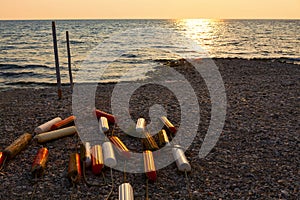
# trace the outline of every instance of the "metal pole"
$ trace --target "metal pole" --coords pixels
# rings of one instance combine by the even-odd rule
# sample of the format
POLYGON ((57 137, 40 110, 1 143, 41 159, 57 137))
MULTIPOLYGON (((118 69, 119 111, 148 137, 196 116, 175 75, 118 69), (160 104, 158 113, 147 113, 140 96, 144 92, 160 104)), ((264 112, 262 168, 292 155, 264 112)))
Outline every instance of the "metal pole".
POLYGON ((55 58, 56 74, 57 80, 58 94, 58 98, 60 99, 62 98, 61 81, 59 65, 58 49, 57 45, 56 28, 55 23, 56 22, 52 21, 52 31, 53 37, 54 53, 55 58))
POLYGON ((73 80, 72 76, 71 61, 71 57, 70 48, 69 37, 69 33, 70 32, 66 31, 66 37, 67 47, 68 61, 68 65, 69 73, 70 83, 71 91, 73 91, 73 80))

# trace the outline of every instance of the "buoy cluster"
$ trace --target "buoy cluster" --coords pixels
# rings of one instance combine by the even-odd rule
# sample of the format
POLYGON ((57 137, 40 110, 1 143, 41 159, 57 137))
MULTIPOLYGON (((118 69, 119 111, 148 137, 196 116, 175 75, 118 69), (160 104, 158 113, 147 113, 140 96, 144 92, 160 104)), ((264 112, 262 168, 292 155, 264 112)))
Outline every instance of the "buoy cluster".
MULTIPOLYGON (((109 139, 102 142, 102 144, 96 144, 91 147, 91 142, 85 142, 80 144, 80 152, 72 152, 69 157, 67 177, 73 185, 79 183, 82 177, 88 186, 99 186, 104 184, 90 183, 85 174, 86 169, 91 169, 92 173, 96 175, 101 174, 104 166, 111 168, 111 185, 112 189, 110 195, 113 191, 114 184, 113 183, 112 169, 117 166, 118 158, 121 157, 126 160, 131 158, 131 152, 122 141, 119 137, 108 131, 115 128, 117 124, 116 118, 112 115, 103 111, 96 109, 95 114, 99 121, 99 132, 105 134, 109 139)), ((148 190, 148 181, 153 182, 157 181, 157 172, 153 153, 161 147, 166 146, 170 148, 177 165, 178 170, 186 173, 191 171, 191 166, 186 157, 182 148, 178 145, 171 144, 169 137, 172 138, 176 135, 177 129, 169 120, 165 115, 160 117, 163 127, 157 134, 158 144, 146 128, 146 120, 142 117, 138 119, 135 127, 136 133, 141 135, 141 141, 143 148, 143 159, 145 175, 147 182, 147 192, 148 190)), ((62 120, 59 116, 35 128, 35 136, 29 133, 25 133, 18 138, 10 145, 0 152, 0 165, 2 169, 5 163, 13 158, 28 146, 32 139, 41 144, 68 136, 72 136, 76 134, 77 130, 74 124, 76 116, 71 116, 62 120)), ((43 147, 38 150, 32 165, 31 170, 33 177, 38 178, 42 176, 45 170, 49 152, 47 148, 43 147)), ((134 195, 133 188, 129 182, 124 181, 119 187, 119 200, 134 200, 134 195)))

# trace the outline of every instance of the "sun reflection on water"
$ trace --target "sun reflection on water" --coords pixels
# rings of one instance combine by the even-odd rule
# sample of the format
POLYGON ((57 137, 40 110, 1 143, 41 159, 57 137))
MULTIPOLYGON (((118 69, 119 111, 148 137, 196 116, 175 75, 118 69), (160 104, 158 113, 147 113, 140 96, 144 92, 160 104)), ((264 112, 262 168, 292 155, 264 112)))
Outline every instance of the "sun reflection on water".
POLYGON ((225 31, 220 28, 225 26, 221 26, 223 20, 215 19, 182 19, 176 21, 177 27, 182 29, 183 30, 184 30, 183 34, 188 38, 193 40, 204 49, 208 51, 212 48, 214 39, 216 39, 222 36, 222 32, 225 31))

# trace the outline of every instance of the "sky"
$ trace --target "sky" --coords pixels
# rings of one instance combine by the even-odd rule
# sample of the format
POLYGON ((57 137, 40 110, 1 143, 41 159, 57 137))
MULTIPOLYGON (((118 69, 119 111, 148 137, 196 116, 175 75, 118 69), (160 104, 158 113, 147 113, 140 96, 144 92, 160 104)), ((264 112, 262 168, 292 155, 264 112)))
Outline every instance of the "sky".
POLYGON ((0 0, 0 20, 13 19, 171 19, 194 18, 229 19, 300 19, 300 0, 0 0))

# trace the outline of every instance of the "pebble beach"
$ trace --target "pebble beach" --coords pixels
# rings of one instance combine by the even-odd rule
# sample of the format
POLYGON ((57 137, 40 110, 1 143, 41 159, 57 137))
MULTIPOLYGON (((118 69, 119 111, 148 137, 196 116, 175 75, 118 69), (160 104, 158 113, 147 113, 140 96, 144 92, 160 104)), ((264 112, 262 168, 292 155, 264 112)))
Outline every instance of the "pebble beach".
MULTIPOLYGON (((223 79, 227 97, 227 110, 225 124, 221 135, 215 147, 205 158, 200 159, 198 154, 209 125, 211 112, 211 104, 208 91, 203 80, 200 75, 195 73, 193 68, 187 64, 183 65, 172 65, 172 67, 185 76, 189 80, 197 95, 201 112, 199 128, 193 143, 185 153, 192 167, 192 171, 188 175, 188 181, 183 173, 178 171, 175 163, 157 171, 157 181, 149 184, 149 199, 190 199, 189 195, 194 199, 300 199, 300 181, 299 159, 300 151, 299 124, 300 98, 299 94, 300 82, 300 65, 286 63, 276 59, 257 59, 219 58, 214 60, 223 79), (190 185, 190 191, 186 188, 190 185)), ((67 178, 68 160, 70 154, 79 150, 77 136, 72 136, 49 142, 42 145, 32 140, 25 150, 8 162, 0 174, 0 199, 105 199, 111 188, 108 184, 101 187, 87 187, 82 180, 74 188, 67 178), (47 147, 49 151, 49 157, 44 176, 35 182, 30 173, 31 166, 37 152, 40 147, 47 147)), ((56 117, 66 118, 72 115, 72 94, 68 86, 63 86, 63 98, 58 100, 55 86, 42 88, 33 88, 4 89, 0 91, 0 152, 22 134, 26 132, 34 134, 34 129, 41 124, 56 117)), ((145 93, 143 100, 137 95, 132 97, 130 111, 132 118, 136 120, 142 115, 149 121, 147 107, 158 102, 166 108, 168 115, 176 127, 180 124, 180 110, 177 100, 170 95, 165 95, 167 91, 154 85, 147 85, 142 89, 145 93)), ((107 83, 98 85, 96 96, 96 108, 110 113, 110 99, 115 83, 107 83)), ((146 181, 145 174, 132 174, 128 173, 125 180, 133 186, 135 199, 145 199, 146 181)), ((118 199, 118 186, 124 182, 124 173, 113 169, 114 182, 115 186, 110 199, 118 199)), ((119 134, 130 149, 139 149, 139 143, 128 137, 120 131, 119 134)), ((88 179, 97 182, 103 182, 103 176, 94 176, 88 168, 87 173, 88 179)), ((103 171, 108 183, 110 180, 110 170, 106 166, 103 171)))

